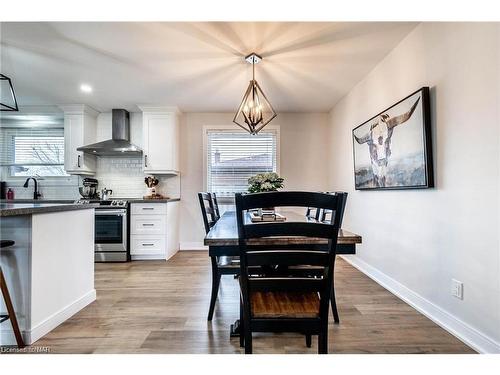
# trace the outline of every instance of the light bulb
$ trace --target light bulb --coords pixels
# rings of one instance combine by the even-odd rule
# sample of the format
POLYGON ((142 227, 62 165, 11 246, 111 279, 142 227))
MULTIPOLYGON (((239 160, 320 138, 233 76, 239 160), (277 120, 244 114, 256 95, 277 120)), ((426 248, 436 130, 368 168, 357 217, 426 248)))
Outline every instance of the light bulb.
POLYGON ((91 93, 93 90, 91 86, 87 84, 81 84, 80 86, 80 90, 85 93, 91 93))

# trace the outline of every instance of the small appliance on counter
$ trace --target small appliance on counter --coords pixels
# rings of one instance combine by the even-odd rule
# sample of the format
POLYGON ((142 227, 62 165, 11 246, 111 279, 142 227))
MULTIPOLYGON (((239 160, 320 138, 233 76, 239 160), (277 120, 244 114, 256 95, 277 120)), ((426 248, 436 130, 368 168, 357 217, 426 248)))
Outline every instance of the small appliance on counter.
POLYGON ((98 180, 93 178, 85 178, 81 181, 83 186, 79 187, 79 192, 83 199, 97 199, 98 197, 98 193, 97 188, 98 184, 98 180))
POLYGON ((110 189, 104 188, 102 190, 101 188, 100 199, 104 201, 105 201, 109 199, 110 195, 114 194, 112 193, 114 192, 110 189))

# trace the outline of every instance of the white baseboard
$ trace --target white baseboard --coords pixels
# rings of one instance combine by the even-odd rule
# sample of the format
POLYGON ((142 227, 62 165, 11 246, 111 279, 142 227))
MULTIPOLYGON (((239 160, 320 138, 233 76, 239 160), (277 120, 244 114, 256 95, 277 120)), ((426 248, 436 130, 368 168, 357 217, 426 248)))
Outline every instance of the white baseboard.
POLYGON ((131 259, 132 261, 141 260, 166 260, 166 258, 165 254, 140 254, 136 255, 131 255, 131 259))
POLYGON ((354 267, 366 275, 386 289, 440 326, 466 344, 475 350, 481 353, 485 353, 496 354, 500 353, 500 343, 485 335, 436 305, 419 295, 400 283, 354 255, 343 255, 341 257, 354 267))
POLYGON ((180 250, 195 250, 206 251, 208 250, 208 246, 203 245, 203 242, 180 242, 180 250))
POLYGON ((31 344, 38 340, 52 330, 89 304, 96 300, 96 290, 93 289, 69 305, 63 308, 46 319, 35 327, 25 333, 26 343, 31 344))

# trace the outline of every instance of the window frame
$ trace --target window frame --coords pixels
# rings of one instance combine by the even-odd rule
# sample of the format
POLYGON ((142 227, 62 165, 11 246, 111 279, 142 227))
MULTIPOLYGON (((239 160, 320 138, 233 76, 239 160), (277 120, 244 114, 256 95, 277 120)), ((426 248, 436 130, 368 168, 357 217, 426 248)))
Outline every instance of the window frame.
MULTIPOLYGON (((203 183, 204 191, 208 191, 208 131, 215 131, 233 133, 247 133, 244 129, 239 128, 235 125, 203 125, 203 183)), ((280 125, 276 125, 268 125, 261 130, 262 133, 271 132, 276 134, 276 173, 280 176, 280 125)), ((227 201, 232 201, 235 199, 233 198, 222 197, 218 200, 227 201)))
MULTIPOLYGON (((77 176, 72 175, 53 176, 32 176, 43 181, 44 186, 51 187, 70 186, 77 185, 77 176)), ((13 176, 10 171, 10 167, 6 165, 0 165, 2 180, 8 183, 13 187, 21 187, 29 176, 13 176)), ((20 128, 30 128, 27 126, 10 126, 6 125, 2 126, 0 124, 0 131, 5 132, 5 139, 9 145, 13 145, 15 135, 16 135, 15 129, 20 128)), ((47 128, 59 128, 63 129, 63 138, 65 141, 65 136, 64 127, 60 126, 47 126, 47 128)), ((66 151, 63 156, 66 157, 66 151)), ((0 146, 5 147, 2 143, 0 146)), ((64 160, 62 166, 64 167, 64 160)))
MULTIPOLYGON (((15 163, 15 157, 16 149, 15 145, 16 137, 25 137, 27 136, 14 134, 14 132, 7 131, 7 138, 9 138, 9 143, 13 149, 14 160, 14 164, 7 166, 8 171, 7 174, 10 179, 23 178, 27 178, 31 176, 17 176, 12 174, 10 167, 16 165, 24 165, 15 163)), ((63 159, 62 163, 54 164, 36 164, 38 166, 62 166, 64 171, 67 173, 65 167, 65 163, 63 159)), ((69 175, 67 174, 65 175, 52 175, 48 176, 44 175, 38 177, 43 178, 52 178, 57 179, 63 177, 69 177, 69 175)), ((65 140, 64 135, 64 130, 63 132, 62 139, 64 147, 65 140)), ((65 158, 66 153, 63 151, 63 158, 65 158)), ((37 137, 39 138, 43 138, 43 137, 37 137)), ((33 138, 38 138, 36 137, 32 137, 33 138)), ((62 136, 57 136, 60 137, 62 136)), ((30 164, 25 164, 28 165, 30 164)))

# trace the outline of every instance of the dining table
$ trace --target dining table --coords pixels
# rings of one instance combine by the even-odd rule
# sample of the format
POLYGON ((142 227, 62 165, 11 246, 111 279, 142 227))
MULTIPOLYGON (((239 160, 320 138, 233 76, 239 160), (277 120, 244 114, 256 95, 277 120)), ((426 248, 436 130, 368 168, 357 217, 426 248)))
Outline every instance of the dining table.
MULTIPOLYGON (((230 257, 239 256, 238 233, 236 215, 235 211, 225 211, 216 223, 205 236, 204 243, 209 249, 209 257, 230 257)), ((285 237, 267 237, 248 240, 247 244, 260 245, 264 245, 270 249, 291 249, 295 248, 299 249, 304 245, 312 245, 319 250, 327 248, 328 240, 321 238, 314 238, 298 236, 289 236, 285 237)), ((362 237, 359 235, 344 229, 340 229, 337 242, 336 254, 356 254, 356 245, 362 244, 362 237)), ((315 222, 315 219, 306 216, 306 215, 295 210, 277 209, 277 213, 283 216, 287 222, 315 222)), ((230 328, 230 333, 231 337, 239 336, 239 318, 230 328)), ((245 223, 251 223, 251 215, 246 212, 245 219, 245 223)), ((265 223, 260 223, 257 225, 265 225, 265 223)))

